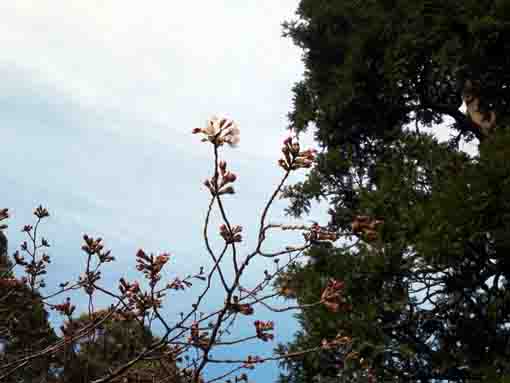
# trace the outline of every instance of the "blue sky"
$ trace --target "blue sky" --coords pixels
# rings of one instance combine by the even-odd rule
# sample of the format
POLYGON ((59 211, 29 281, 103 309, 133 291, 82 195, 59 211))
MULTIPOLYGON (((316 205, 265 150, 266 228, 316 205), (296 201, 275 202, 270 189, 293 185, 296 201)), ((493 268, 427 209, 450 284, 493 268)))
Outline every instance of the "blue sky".
MULTIPOLYGON (((105 277, 105 283, 115 286, 120 275, 133 275, 135 250, 141 247, 150 251, 169 251, 174 254, 168 276, 194 271, 207 260, 200 234, 208 197, 202 183, 211 171, 210 147, 189 133, 213 114, 226 114, 239 122, 241 130, 241 145, 236 149, 228 149, 223 153, 231 169, 238 174, 237 194, 227 203, 233 222, 246 227, 247 249, 250 243, 250 230, 257 223, 257 215, 282 173, 276 165, 291 103, 291 86, 302 77, 301 52, 282 36, 281 23, 293 17, 298 0, 240 2, 231 0, 190 1, 184 2, 153 1, 148 5, 133 1, 78 1, 59 2, 18 0, 1 3, 0 54, 0 139, 3 154, 0 169, 2 176, 2 205, 11 209, 9 234, 11 251, 22 238, 19 227, 31 221, 31 212, 36 205, 43 204, 51 210, 52 218, 44 225, 44 233, 52 243, 49 283, 78 277, 81 269, 80 242, 83 233, 102 236, 117 259, 105 277)), ((289 314, 276 319, 278 341, 286 341, 296 328, 289 314)), ((188 307, 189 298, 181 294, 166 306, 170 316, 188 307)), ((251 375, 256 381, 270 381, 278 373, 273 366, 264 366, 251 375)), ((259 279, 267 263, 252 264, 245 283, 259 279)), ((285 202, 275 204, 271 220, 282 222, 285 202)), ((268 244, 274 247, 286 241, 279 237, 268 244)), ((318 209, 309 219, 325 218, 318 209)), ((253 352, 255 346, 251 345, 237 352, 253 352)), ((222 297, 212 294, 211 305, 222 297)), ((265 345, 264 352, 270 353, 272 345, 265 345)), ((303 141, 312 144, 308 135, 303 141)))

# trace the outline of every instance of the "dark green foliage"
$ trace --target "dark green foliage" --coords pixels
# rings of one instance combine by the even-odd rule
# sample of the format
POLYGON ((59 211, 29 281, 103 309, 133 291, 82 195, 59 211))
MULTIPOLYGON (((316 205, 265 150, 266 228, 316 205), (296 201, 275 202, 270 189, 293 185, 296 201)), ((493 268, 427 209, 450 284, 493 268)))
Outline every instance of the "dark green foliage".
MULTIPOLYGON (((154 341, 154 337, 147 328, 143 328, 141 323, 135 320, 113 320, 109 319, 88 336, 81 339, 60 355, 61 362, 64 367, 62 378, 63 382, 87 382, 101 377, 133 359, 146 347, 154 341)), ((85 314, 67 325, 68 329, 72 326, 78 329, 91 324, 89 316, 85 314)), ((95 313, 97 320, 108 314, 106 310, 95 313)), ((132 368, 129 373, 133 373, 136 368, 132 368)))
MULTIPOLYGON (((12 265, 7 256, 7 238, 0 232, 0 346, 0 359, 4 365, 41 350, 55 342, 57 338, 48 321, 48 314, 42 302, 40 294, 31 291, 29 287, 21 283, 14 285, 4 285, 2 281, 13 280, 14 274, 11 270, 12 265)), ((46 356, 35 360, 9 377, 7 382, 30 381, 44 381, 44 379, 50 379, 53 375, 51 371, 54 362, 51 357, 46 356)), ((3 375, 7 370, 1 370, 3 375)))
POLYGON ((297 45, 304 49, 306 69, 305 80, 295 86, 294 108, 290 115, 291 127, 299 131, 306 129, 310 121, 318 126, 317 137, 320 143, 328 146, 349 143, 358 148, 366 142, 377 138, 387 140, 399 132, 404 124, 412 121, 427 125, 440 122, 448 115, 457 118, 457 129, 478 134, 456 109, 461 105, 461 91, 466 79, 479 79, 483 86, 483 102, 501 115, 506 113, 510 96, 509 80, 510 18, 508 1, 450 0, 337 1, 329 0, 302 0, 298 8, 299 21, 286 23, 286 34, 292 37, 297 45))
POLYGON ((510 299, 508 292, 510 237, 510 135, 507 131, 510 96, 510 3, 506 1, 456 1, 450 0, 363 1, 301 0, 298 11, 299 21, 286 24, 286 32, 305 52, 306 78, 295 87, 294 109, 290 114, 291 128, 302 131, 310 124, 316 125, 316 138, 324 150, 307 180, 285 190, 290 202, 289 213, 297 216, 307 212, 314 198, 330 204, 330 228, 349 235, 354 217, 361 214, 384 220, 376 240, 347 247, 313 249, 308 255, 313 261, 289 272, 296 283, 297 300, 301 303, 312 303, 330 277, 345 281, 347 298, 353 307, 352 311, 333 314, 321 308, 307 309, 299 317, 303 329, 288 348, 314 347, 323 339, 333 339, 339 331, 352 337, 356 357, 346 361, 340 377, 330 378, 328 355, 312 355, 286 363, 287 370, 280 382, 308 382, 320 376, 324 381, 367 381, 367 367, 373 368, 378 379, 399 382, 427 382, 439 379, 461 382, 481 378, 485 381, 510 376, 510 299), (479 127, 458 110, 467 79, 480 81, 480 110, 496 112, 498 129, 488 136, 481 134, 479 127), (446 117, 454 117, 452 127, 460 133, 445 144, 425 133, 427 128, 446 122, 446 117), (480 155, 472 158, 457 150, 460 136, 480 139, 480 155))
MULTIPOLYGON (((398 378, 402 381, 430 380, 435 377, 461 381, 460 375, 468 373, 472 376, 510 373, 510 330, 504 326, 510 321, 510 297, 506 289, 510 274, 507 256, 510 249, 510 205, 505 198, 510 192, 510 135, 502 131, 483 143, 491 147, 490 155, 473 160, 424 135, 406 134, 387 148, 391 166, 381 161, 376 170, 379 180, 376 190, 359 190, 359 210, 386 220, 379 239, 369 245, 361 243, 353 249, 313 249, 309 255, 315 262, 290 271, 296 282, 299 302, 311 304, 324 286, 328 277, 346 281, 346 295, 353 306, 352 312, 333 314, 321 309, 306 310, 300 318, 304 329, 294 344, 310 347, 324 338, 331 339, 340 330, 353 337, 355 349, 376 368, 380 377, 398 378)), ((314 376, 322 372, 324 367, 315 356, 311 356, 294 366, 291 374, 307 374, 314 376)))

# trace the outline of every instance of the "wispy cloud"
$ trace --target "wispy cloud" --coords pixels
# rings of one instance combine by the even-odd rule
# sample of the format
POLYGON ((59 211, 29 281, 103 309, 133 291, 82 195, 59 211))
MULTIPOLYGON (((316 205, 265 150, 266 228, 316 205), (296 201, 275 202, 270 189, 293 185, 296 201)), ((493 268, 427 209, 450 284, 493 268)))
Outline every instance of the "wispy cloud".
POLYGON ((107 115, 119 122, 107 126, 97 125, 92 128, 106 128, 120 131, 123 135, 144 136, 162 140, 172 140, 175 132, 187 132, 214 112, 227 113, 241 122, 245 142, 265 141, 265 145, 243 145, 242 151, 265 153, 276 147, 272 139, 280 136, 287 122, 285 118, 291 98, 290 88, 302 73, 299 51, 290 40, 281 38, 281 22, 291 17, 298 2, 289 0, 244 2, 242 6, 234 1, 191 1, 177 5, 164 1, 154 1, 148 5, 133 1, 83 2, 62 2, 58 7, 48 1, 37 2, 21 0, 0 5, 4 22, 0 27, 0 47, 2 51, 2 64, 19 67, 29 76, 42 79, 82 108, 100 116, 107 115), (137 124, 124 124, 134 120, 137 124))

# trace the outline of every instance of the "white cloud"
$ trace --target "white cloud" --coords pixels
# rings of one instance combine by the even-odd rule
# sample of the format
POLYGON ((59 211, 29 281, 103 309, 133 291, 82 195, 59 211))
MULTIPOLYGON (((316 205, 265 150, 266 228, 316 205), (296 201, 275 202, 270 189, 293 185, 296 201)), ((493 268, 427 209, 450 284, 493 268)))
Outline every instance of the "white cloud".
POLYGON ((287 123, 285 115, 290 109, 291 85, 300 78, 303 70, 299 51, 290 40, 281 37, 283 21, 292 17, 298 2, 294 0, 269 1, 265 0, 239 2, 231 0, 173 2, 163 1, 141 2, 116 0, 104 1, 42 1, 18 0, 14 2, 3 2, 0 6, 3 22, 0 26, 1 63, 18 67, 37 78, 41 78, 85 108, 127 120, 136 120, 139 124, 121 124, 106 127, 132 135, 145 135, 161 140, 170 140, 172 130, 187 132, 212 113, 227 113, 242 123, 244 143, 264 140, 264 145, 243 145, 242 151, 270 153, 278 148, 277 140, 287 123))

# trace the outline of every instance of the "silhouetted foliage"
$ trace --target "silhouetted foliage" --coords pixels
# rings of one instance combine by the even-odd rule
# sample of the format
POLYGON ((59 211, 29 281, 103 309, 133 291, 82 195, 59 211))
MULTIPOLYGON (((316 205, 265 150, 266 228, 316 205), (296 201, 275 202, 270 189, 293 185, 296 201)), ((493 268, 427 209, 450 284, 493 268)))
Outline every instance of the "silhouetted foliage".
POLYGON ((298 216, 308 211, 314 198, 330 204, 330 229, 342 234, 352 233, 352 241, 336 248, 314 248, 307 253, 311 261, 290 271, 299 304, 306 304, 319 290, 320 281, 331 277, 345 281, 345 296, 353 306, 351 312, 329 313, 320 308, 305 309, 299 317, 302 326, 293 343, 282 348, 289 351, 335 337, 340 330, 352 337, 351 353, 341 361, 309 355, 283 363, 288 369, 281 382, 309 382, 321 375, 323 381, 368 381, 427 382, 439 379, 452 381, 510 379, 510 296, 507 292, 510 212, 507 200, 510 173, 510 136, 507 130, 510 100, 510 3, 506 1, 357 1, 301 0, 298 10, 299 20, 286 24, 286 32, 305 52, 306 78, 294 88, 294 108, 290 114, 291 128, 302 132, 311 124, 316 127, 316 139, 324 150, 306 181, 287 188, 284 194, 290 201, 289 213, 298 216), (449 123, 448 117, 454 118, 451 127, 460 134, 441 144, 426 129, 449 123), (460 138, 480 140, 480 155, 471 157, 458 150, 460 138), (480 117, 496 116, 496 128, 480 126, 480 117), (359 227, 378 221, 385 222, 364 231, 359 227), (463 101, 469 106, 466 115, 458 110, 463 101))

